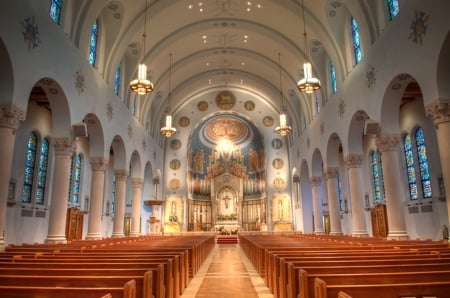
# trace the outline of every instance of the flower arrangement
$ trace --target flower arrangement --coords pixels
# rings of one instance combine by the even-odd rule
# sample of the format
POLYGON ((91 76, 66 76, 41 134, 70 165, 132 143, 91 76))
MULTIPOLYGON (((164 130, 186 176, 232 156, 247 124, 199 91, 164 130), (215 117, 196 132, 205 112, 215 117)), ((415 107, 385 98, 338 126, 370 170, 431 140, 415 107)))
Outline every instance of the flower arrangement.
POLYGON ((169 216, 169 220, 172 224, 173 223, 177 222, 177 216, 175 215, 171 215, 169 216))
POLYGON ((236 220, 237 220, 237 214, 219 214, 216 216, 218 221, 236 220))

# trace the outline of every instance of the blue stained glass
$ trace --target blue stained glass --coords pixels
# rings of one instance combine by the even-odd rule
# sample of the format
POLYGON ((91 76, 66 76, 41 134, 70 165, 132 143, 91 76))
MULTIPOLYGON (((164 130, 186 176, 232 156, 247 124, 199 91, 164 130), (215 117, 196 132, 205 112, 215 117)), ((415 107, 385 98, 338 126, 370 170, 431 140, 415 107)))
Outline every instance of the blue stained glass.
POLYGON ((68 197, 68 202, 70 203, 71 199, 70 201, 71 195, 71 191, 73 187, 73 179, 74 163, 74 156, 72 156, 71 161, 71 165, 69 179, 68 197))
POLYGON ((94 66, 96 61, 97 50, 98 42, 98 19, 97 19, 92 26, 91 31, 90 43, 89 58, 89 63, 94 66))
POLYGON ((60 25, 61 16, 62 10, 63 1, 61 0, 51 0, 50 9, 50 15, 52 19, 56 24, 60 25))
POLYGON ((351 21, 351 29, 353 45, 355 61, 355 64, 357 64, 361 61, 362 57, 361 49, 359 32, 359 28, 355 19, 352 16, 351 21))
POLYGON ((383 178, 382 171, 381 157, 379 152, 377 151, 372 151, 370 157, 371 166, 372 170, 372 181, 374 192, 374 202, 378 202, 383 200, 385 196, 384 191, 384 182, 383 178))
POLYGON ((42 140, 41 148, 39 166, 38 178, 38 182, 35 201, 36 204, 43 205, 44 203, 44 198, 46 181, 47 175, 48 161, 49 143, 47 139, 42 140))
POLYGON ((81 181, 81 173, 83 160, 81 154, 77 154, 75 160, 75 170, 73 183, 72 194, 72 203, 75 204, 79 204, 80 189, 81 181))
POLYGON ((432 193, 430 179, 429 167, 424 136, 423 129, 419 127, 416 131, 415 138, 419 164, 420 176, 422 188, 424 198, 432 198, 432 193))
POLYGON ((404 138, 403 141, 403 145, 405 154, 406 164, 408 182, 409 186, 410 198, 412 200, 418 200, 417 182, 415 172, 414 161, 412 149, 412 142, 411 137, 408 133, 404 138))
POLYGON ((337 180, 338 202, 339 206, 339 210, 340 212, 344 211, 343 205, 342 188, 342 184, 341 177, 339 172, 337 172, 337 177, 336 175, 337 180))
POLYGON ((314 98, 316 112, 317 114, 320 113, 320 107, 321 105, 319 95, 318 97, 317 92, 316 92, 313 94, 314 98))
POLYGON ((114 84, 115 90, 115 94, 118 95, 119 95, 121 79, 121 73, 122 63, 119 63, 119 64, 116 70, 115 79, 115 86, 114 84))
POLYGON ((112 190, 111 205, 111 212, 114 214, 115 209, 115 205, 116 197, 115 198, 116 190, 116 178, 117 177, 113 176, 112 186, 112 190))
POLYGON ((399 1, 397 0, 387 0, 387 4, 389 9, 389 19, 392 20, 398 15, 399 11, 399 1))
POLYGON ((136 108, 137 102, 136 97, 133 101, 131 108, 131 112, 134 117, 136 114, 136 108))
POLYGON ((24 175, 24 183, 22 191, 22 203, 31 203, 31 191, 33 186, 34 174, 34 168, 36 159, 37 141, 37 137, 35 133, 31 133, 28 140, 26 157, 24 175))
POLYGON ((334 65, 331 59, 329 59, 329 63, 330 79, 330 85, 331 93, 334 94, 337 92, 337 85, 335 69, 334 65))

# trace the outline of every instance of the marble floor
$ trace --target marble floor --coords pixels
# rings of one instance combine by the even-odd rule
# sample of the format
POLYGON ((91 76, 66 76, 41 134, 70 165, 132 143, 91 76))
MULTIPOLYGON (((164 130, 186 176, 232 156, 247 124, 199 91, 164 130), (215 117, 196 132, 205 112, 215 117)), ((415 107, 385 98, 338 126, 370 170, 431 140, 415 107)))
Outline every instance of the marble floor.
POLYGON ((184 298, 207 298, 211 297, 218 298, 230 297, 235 298, 270 298, 274 297, 264 283, 263 279, 259 275, 256 270, 245 255, 238 244, 217 244, 206 260, 181 297, 184 298))

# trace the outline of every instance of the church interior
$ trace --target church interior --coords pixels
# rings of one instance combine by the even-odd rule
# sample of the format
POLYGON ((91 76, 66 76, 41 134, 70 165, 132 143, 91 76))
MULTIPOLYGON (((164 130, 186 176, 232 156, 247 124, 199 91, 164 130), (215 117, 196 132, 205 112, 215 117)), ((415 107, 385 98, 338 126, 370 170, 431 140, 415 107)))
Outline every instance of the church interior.
MULTIPOLYGON (((426 252, 446 259, 450 216, 450 24, 447 20, 450 3, 445 0, 250 0, 19 0, 3 2, 0 14, 0 139, 0 251, 14 259, 63 250, 66 244, 84 252, 89 246, 105 249, 115 243, 139 250, 145 244, 161 250, 165 245, 176 251, 179 274, 166 284, 142 290, 139 281, 117 297, 163 297, 180 297, 205 263, 223 265, 220 256, 206 253, 218 249, 217 239, 224 241, 217 254, 239 253, 246 265, 261 276, 269 294, 253 293, 254 297, 303 297, 296 283, 303 272, 261 257, 274 247, 327 250, 331 243, 344 251, 368 248, 384 254, 395 240, 397 251, 426 252), (35 245, 44 251, 30 251, 35 245), (183 246, 189 256, 179 252, 183 246)), ((322 277, 331 284, 309 283, 309 297, 321 297, 319 287, 332 287, 333 280, 322 277)), ((368 297, 349 286, 340 297, 368 297)), ((429 295, 399 290, 393 297, 429 295)), ((446 262, 439 274, 450 276, 450 261, 446 262)), ((77 297, 102 297, 99 291, 77 297)), ((160 280, 161 271, 153 271, 155 283, 160 280)), ((450 290, 450 284, 443 281, 439 289, 450 290)), ((211 297, 210 287, 205 294, 191 297, 211 297)), ((328 297, 339 297, 331 289, 328 297)))

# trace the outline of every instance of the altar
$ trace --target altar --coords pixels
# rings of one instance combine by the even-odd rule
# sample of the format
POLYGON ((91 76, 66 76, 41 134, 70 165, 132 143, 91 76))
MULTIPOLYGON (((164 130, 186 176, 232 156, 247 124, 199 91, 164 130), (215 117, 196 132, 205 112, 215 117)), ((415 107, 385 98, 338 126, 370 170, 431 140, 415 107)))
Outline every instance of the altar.
POLYGON ((238 231, 241 229, 239 224, 237 220, 233 221, 216 221, 214 228, 215 231, 219 231, 224 230, 232 232, 238 231))

